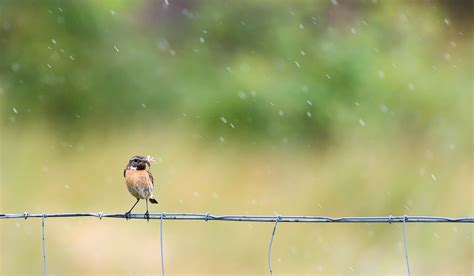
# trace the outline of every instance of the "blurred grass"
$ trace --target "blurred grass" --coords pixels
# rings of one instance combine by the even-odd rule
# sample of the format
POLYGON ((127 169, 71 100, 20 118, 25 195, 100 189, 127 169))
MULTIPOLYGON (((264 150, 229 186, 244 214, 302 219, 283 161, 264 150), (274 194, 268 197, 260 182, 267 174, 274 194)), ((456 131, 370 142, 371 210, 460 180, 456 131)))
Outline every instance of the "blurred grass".
MULTIPOLYGON (((121 171, 130 154, 145 152, 163 160, 151 168, 157 179, 158 206, 152 206, 153 212, 210 212, 218 214, 288 214, 342 216, 405 214, 455 216, 471 214, 471 193, 472 161, 469 153, 425 143, 422 148, 404 141, 387 141, 390 146, 367 143, 368 139, 356 139, 322 153, 305 145, 287 144, 237 146, 226 143, 211 145, 195 139, 183 130, 175 131, 171 128, 153 131, 138 129, 134 133, 104 132, 99 141, 94 134, 83 138, 74 145, 51 136, 50 131, 33 128, 3 141, 9 162, 3 165, 4 172, 2 189, 13 196, 3 196, 2 206, 9 212, 60 212, 91 211, 116 212, 124 211, 132 205, 133 199, 126 190, 121 171), (29 131, 36 133, 33 139, 29 131), (21 144, 29 147, 15 147, 21 144)), ((278 227, 273 256, 275 270, 284 273, 405 273, 400 225, 365 225, 283 224, 278 227)), ((155 222, 79 219, 47 220, 49 270, 61 274, 118 274, 129 273, 148 274, 159 271, 159 222, 155 222)), ((165 226, 165 250, 168 273, 264 273, 266 269, 266 253, 272 224, 201 222, 167 222, 165 226)), ((409 224, 408 231, 410 257, 415 273, 428 274, 443 272, 470 273, 472 252, 472 225, 425 225, 409 224)), ((16 248, 2 257, 4 273, 32 273, 41 267, 40 226, 36 220, 2 221, 3 249, 16 248), (24 266, 26 251, 28 255, 31 266, 24 266)), ((145 206, 141 203, 135 211, 143 212, 145 206)), ((360 130, 353 133, 352 138, 362 134, 360 130)))
MULTIPOLYGON (((161 161, 151 168, 156 178, 159 206, 152 205, 152 212, 209 212, 217 214, 267 214, 343 216, 412 215, 472 216, 473 212, 472 20, 459 6, 472 11, 472 2, 410 1, 171 1, 168 8, 155 1, 0 1, 0 205, 2 213, 76 212, 81 211, 125 212, 134 201, 125 188, 122 171, 130 155, 149 154, 161 161)), ((401 225, 279 224, 272 254, 275 273, 342 274, 405 274, 401 225)), ((46 225, 48 268, 54 274, 159 274, 159 223, 155 222, 82 219, 50 219, 46 225)), ((260 274, 267 272, 266 256, 272 224, 180 222, 165 221, 165 247, 166 271, 175 274, 208 274, 217 273, 260 274)), ((407 241, 414 274, 471 274, 474 253, 472 225, 409 224, 407 241)), ((0 221, 0 275, 39 274, 42 270, 40 220, 0 221)), ((136 210, 143 213, 143 202, 136 210)))

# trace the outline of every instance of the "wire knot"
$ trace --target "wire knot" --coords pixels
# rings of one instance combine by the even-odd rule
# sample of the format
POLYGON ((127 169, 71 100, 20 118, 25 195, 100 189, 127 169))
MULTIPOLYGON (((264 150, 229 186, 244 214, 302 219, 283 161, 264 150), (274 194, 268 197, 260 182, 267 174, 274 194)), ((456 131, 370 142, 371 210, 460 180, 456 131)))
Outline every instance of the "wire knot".
POLYGON ((393 221, 393 216, 391 215, 390 214, 388 218, 388 222, 390 225, 393 221))
POLYGON ((403 221, 404 223, 408 221, 408 217, 409 216, 405 215, 403 217, 404 220, 403 221))
POLYGON ((210 218, 210 213, 206 213, 205 216, 205 222, 207 222, 210 218))
POLYGON ((164 213, 160 213, 160 220, 163 220, 164 219, 166 215, 164 213))
POLYGON ((278 214, 276 217, 276 222, 278 222, 282 220, 282 216, 278 214))
POLYGON ((98 216, 99 214, 99 219, 101 220, 103 216, 103 212, 99 212, 98 216))
POLYGON ((26 220, 28 217, 29 213, 25 211, 24 214, 24 219, 26 220))

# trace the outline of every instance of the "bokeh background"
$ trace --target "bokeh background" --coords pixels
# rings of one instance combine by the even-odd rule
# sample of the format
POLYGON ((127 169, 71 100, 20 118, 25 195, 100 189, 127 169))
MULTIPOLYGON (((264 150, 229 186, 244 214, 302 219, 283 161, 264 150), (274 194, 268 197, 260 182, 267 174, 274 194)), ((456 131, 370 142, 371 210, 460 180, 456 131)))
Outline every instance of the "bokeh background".
MULTIPOLYGON (((169 6, 163 1, 0 1, 1 213, 84 212, 125 212, 135 201, 125 188, 122 171, 129 157, 136 154, 153 155, 159 162, 152 166, 159 204, 151 207, 152 212, 209 212, 220 215, 229 214, 356 216, 399 215, 473 216, 473 26, 471 1, 185 1, 169 0, 169 6)), ((272 252, 275 273, 337 274, 406 274, 400 224, 279 224, 272 252)), ((48 271, 60 275, 146 275, 160 273, 159 221, 69 218, 46 220, 48 271)), ((167 221, 164 225, 164 250, 168 274, 267 274, 266 254, 273 224, 167 221)), ((474 254, 473 226, 466 224, 409 224, 408 245, 413 273, 420 275, 472 274, 474 254)), ((1 221, 0 275, 42 274, 41 228, 39 219, 1 221)), ((134 211, 144 213, 143 201, 134 211)))

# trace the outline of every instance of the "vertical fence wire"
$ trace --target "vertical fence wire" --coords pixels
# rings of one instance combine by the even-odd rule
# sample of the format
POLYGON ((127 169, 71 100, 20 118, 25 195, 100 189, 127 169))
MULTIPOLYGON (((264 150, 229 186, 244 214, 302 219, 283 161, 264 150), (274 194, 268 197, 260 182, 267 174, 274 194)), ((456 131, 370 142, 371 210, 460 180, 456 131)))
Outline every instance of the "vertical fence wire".
POLYGON ((163 245, 163 221, 164 215, 165 214, 161 213, 160 218, 160 243, 161 261, 161 266, 162 276, 166 275, 165 274, 164 269, 164 262, 163 245))
POLYGON ((408 255, 407 241, 406 234, 406 225, 407 217, 405 214, 403 218, 402 228, 404 244, 405 256, 407 268, 408 274, 408 276, 411 276, 411 272, 410 267, 408 255))
POLYGON ((278 222, 280 221, 281 217, 282 216, 278 215, 275 220, 275 222, 272 233, 269 246, 267 258, 268 258, 268 262, 269 270, 271 276, 273 275, 273 273, 271 261, 271 251, 274 238, 278 222))
POLYGON ((42 244, 43 262, 44 274, 45 276, 48 275, 47 270, 46 255, 45 238, 45 215, 43 212, 42 219, 42 244))

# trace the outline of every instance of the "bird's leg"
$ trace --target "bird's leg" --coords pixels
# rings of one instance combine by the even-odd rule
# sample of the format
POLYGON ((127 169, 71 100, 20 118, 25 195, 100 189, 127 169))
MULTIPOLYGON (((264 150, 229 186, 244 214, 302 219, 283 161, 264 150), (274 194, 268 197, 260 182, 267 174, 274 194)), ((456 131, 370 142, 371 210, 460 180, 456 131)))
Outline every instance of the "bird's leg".
POLYGON ((145 199, 146 203, 146 210, 145 217, 149 223, 149 217, 150 219, 149 215, 148 206, 148 201, 149 200, 145 199))
POLYGON ((137 198, 137 201, 135 203, 128 212, 125 213, 125 216, 127 220, 130 218, 131 212, 135 206, 136 206, 140 199, 137 198))

